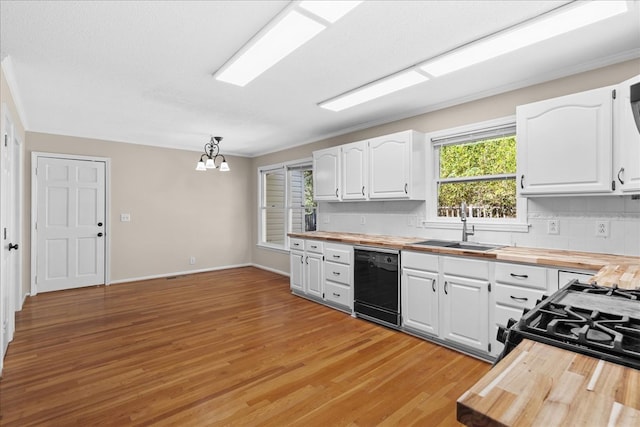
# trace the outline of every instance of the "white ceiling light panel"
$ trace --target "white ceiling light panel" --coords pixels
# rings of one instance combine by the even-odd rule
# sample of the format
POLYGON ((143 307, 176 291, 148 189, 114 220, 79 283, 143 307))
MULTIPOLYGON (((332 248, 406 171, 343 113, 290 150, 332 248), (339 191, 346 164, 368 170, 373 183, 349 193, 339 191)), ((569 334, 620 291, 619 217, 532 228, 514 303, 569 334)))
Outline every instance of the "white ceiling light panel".
POLYGON ((628 11, 626 1, 592 1, 590 2, 580 2, 576 5, 553 12, 513 28, 473 43, 429 61, 419 67, 425 72, 436 77, 464 68, 557 36, 628 11))
POLYGON ((306 0, 299 3, 300 7, 329 22, 330 23, 334 23, 361 3, 363 1, 340 1, 326 0, 322 1, 314 0, 306 0))
POLYGON ((410 70, 396 74, 332 99, 322 102, 318 105, 323 108, 333 111, 340 111, 372 100, 397 91, 410 87, 428 80, 428 77, 414 70, 410 70))

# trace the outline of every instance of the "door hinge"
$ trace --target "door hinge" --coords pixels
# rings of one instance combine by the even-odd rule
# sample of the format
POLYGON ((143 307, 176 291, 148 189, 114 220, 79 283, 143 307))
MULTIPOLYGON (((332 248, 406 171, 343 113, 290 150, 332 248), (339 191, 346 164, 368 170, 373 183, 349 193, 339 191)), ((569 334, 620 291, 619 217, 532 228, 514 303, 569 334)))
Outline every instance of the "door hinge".
POLYGON ((617 93, 616 94, 616 89, 613 89, 612 92, 612 98, 615 99, 616 99, 617 93))
POLYGON ((6 133, 4 136, 4 146, 7 147, 8 147, 8 136, 6 133))
POLYGON ((612 184, 611 188, 612 186, 612 191, 615 191, 616 187, 616 185, 615 180, 612 180, 612 184))
POLYGON ((3 231, 3 239, 6 240, 7 238, 7 228, 5 227, 3 231))
POLYGON ((488 351, 490 354, 491 350, 491 343, 489 343, 488 346, 488 351))
POLYGON ((491 283, 489 283, 488 286, 488 292, 491 292, 492 286, 491 288, 491 283))
POLYGON ((323 255, 322 260, 323 261, 325 261, 325 257, 323 255))

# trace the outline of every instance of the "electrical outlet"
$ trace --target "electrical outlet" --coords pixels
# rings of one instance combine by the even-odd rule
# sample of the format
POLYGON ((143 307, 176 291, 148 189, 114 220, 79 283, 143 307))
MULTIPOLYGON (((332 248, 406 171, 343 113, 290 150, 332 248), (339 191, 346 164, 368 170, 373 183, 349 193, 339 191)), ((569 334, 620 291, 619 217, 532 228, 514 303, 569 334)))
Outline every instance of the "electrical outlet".
POLYGON ((410 227, 416 227, 416 216, 410 215, 407 219, 407 225, 410 227))
POLYGON ((131 215, 128 213, 121 213, 120 216, 120 221, 123 222, 130 222, 131 220, 131 215))
POLYGON ((609 231, 610 225, 609 221, 604 220, 600 220, 596 222, 596 226, 595 235, 598 237, 608 237, 609 235, 609 231))
POLYGON ((195 265, 196 263, 196 258, 195 256, 191 256, 189 260, 189 264, 191 265, 195 265))
POLYGON ((366 215, 365 217, 364 215, 360 217, 360 223, 361 225, 365 225, 366 223, 366 215))
POLYGON ((556 235, 559 234, 559 220, 555 219, 552 219, 547 221, 547 233, 556 235))

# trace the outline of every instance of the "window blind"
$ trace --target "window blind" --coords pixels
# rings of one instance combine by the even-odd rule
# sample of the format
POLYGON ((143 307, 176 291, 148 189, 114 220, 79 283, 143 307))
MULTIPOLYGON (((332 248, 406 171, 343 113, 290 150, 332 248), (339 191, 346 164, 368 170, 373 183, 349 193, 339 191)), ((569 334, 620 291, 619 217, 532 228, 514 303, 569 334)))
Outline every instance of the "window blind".
POLYGON ((514 122, 513 124, 499 126, 477 130, 470 132, 448 135, 431 139, 433 146, 456 145, 454 144, 470 143, 483 140, 500 138, 515 135, 516 131, 516 126, 514 122))

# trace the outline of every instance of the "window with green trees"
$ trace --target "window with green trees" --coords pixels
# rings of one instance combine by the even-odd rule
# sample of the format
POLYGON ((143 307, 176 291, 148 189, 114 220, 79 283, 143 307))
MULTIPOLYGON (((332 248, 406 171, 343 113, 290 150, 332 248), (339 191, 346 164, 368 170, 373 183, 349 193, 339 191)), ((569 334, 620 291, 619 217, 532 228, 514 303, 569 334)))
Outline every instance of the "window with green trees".
POLYGON ((477 218, 517 218, 516 199, 516 140, 514 134, 501 135, 497 137, 480 137, 476 134, 470 140, 436 144, 436 151, 438 158, 439 171, 437 181, 437 217, 460 217, 460 204, 465 201, 469 208, 469 216, 477 218))

